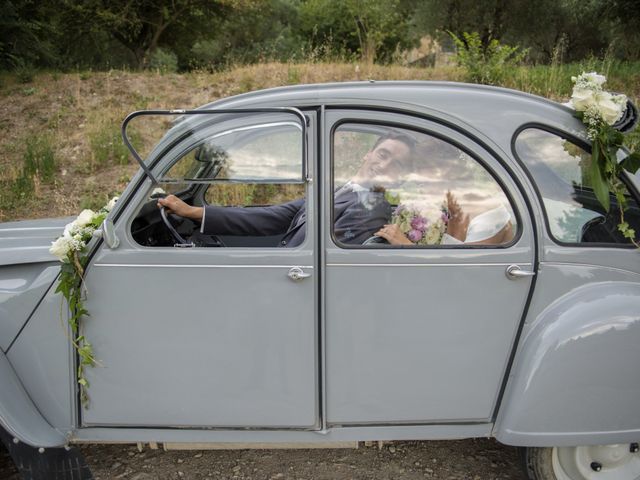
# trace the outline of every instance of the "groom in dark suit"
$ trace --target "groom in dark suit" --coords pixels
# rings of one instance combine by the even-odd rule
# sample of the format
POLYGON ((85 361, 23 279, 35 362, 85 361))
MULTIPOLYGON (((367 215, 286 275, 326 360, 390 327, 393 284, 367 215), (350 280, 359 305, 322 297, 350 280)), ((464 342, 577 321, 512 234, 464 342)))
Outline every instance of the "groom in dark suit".
MULTIPOLYGON (((384 186, 397 181, 403 173, 411 171, 415 140, 407 134, 392 130, 380 137, 370 151, 364 156, 362 165, 351 181, 335 192, 333 220, 334 224, 334 235, 339 242, 350 244, 361 244, 391 220, 391 207, 384 197, 384 186)), ((278 205, 251 208, 210 206, 200 207, 190 206, 173 194, 158 200, 158 206, 165 206, 172 213, 201 222, 201 232, 210 235, 238 235, 257 236, 282 234, 281 247, 295 247, 304 242, 306 218, 305 199, 300 199, 278 205)))

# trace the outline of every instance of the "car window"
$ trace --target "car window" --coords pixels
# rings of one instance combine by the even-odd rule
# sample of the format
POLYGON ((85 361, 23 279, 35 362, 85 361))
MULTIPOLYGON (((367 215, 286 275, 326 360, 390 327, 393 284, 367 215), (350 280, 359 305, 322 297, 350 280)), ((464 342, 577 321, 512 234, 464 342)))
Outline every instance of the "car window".
POLYGON ((333 187, 335 194, 333 213, 333 236, 337 243, 348 246, 365 244, 369 248, 388 248, 389 246, 428 247, 447 245, 473 246, 480 245, 506 245, 512 241, 517 230, 516 216, 506 194, 492 175, 475 158, 451 143, 427 133, 380 125, 348 123, 339 126, 333 133, 333 187), (396 225, 401 235, 383 243, 376 243, 375 234, 385 225, 396 225))
MULTIPOLYGON (((616 228, 620 220, 615 194, 610 194, 611 208, 607 213, 596 198, 592 186, 590 176, 591 155, 581 147, 557 134, 535 128, 528 128, 519 133, 515 143, 516 153, 529 170, 535 182, 545 210, 550 235, 558 242, 575 244, 602 243, 624 244, 628 242, 616 228)), ((629 192, 628 188, 624 187, 628 208, 625 218, 636 231, 640 226, 640 214, 637 201, 629 192)))
POLYGON ((294 122, 286 122, 282 121, 256 124, 213 133, 195 145, 166 171, 160 178, 164 182, 196 180, 239 181, 245 182, 256 181, 282 181, 289 182, 300 181, 302 154, 302 138, 300 125, 294 122))
MULTIPOLYGON (((183 135, 184 141, 176 144, 170 154, 176 157, 165 169, 132 224, 132 236, 139 243, 146 246, 171 246, 177 243, 199 246, 254 247, 274 247, 283 246, 282 240, 294 219, 304 218, 305 204, 305 184, 303 178, 303 128, 297 120, 283 120, 287 115, 269 114, 243 118, 234 117, 228 122, 210 122, 183 135), (181 218, 175 215, 163 219, 156 206, 157 198, 168 194, 174 194, 189 205, 204 208, 202 218, 181 218)), ((298 245, 304 240, 307 223, 301 220, 292 246, 298 245)))

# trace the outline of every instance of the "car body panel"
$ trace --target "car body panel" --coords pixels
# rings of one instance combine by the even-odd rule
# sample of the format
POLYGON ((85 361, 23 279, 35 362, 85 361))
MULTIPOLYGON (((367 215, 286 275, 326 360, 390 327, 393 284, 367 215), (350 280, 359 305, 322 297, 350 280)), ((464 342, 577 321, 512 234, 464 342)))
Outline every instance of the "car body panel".
POLYGON ((640 394, 637 366, 640 361, 640 286, 635 275, 615 271, 603 272, 600 267, 542 265, 540 272, 540 297, 549 299, 548 305, 533 317, 519 348, 511 378, 496 425, 496 437, 504 443, 531 446, 554 445, 558 446, 591 445, 636 441, 640 432, 640 415, 637 407, 640 394), (585 278, 595 280, 585 285, 585 278))
POLYGON ((56 447, 66 444, 67 440, 64 434, 54 428, 43 418, 38 409, 31 400, 6 356, 0 352, 0 383, 2 387, 0 391, 0 427, 4 428, 10 435, 32 446, 45 447, 56 447))
MULTIPOLYGON (((326 335, 327 421, 329 425, 476 422, 485 423, 491 421, 501 384, 531 285, 531 277, 515 281, 507 278, 504 270, 514 263, 529 271, 534 269, 534 236, 525 205, 515 184, 509 181, 505 188, 512 199, 519 229, 514 245, 470 250, 443 245, 438 248, 396 250, 345 248, 336 245, 331 236, 331 219, 325 219, 325 325, 326 335)), ((459 145, 501 179, 508 178, 497 159, 466 136, 441 124, 395 113, 381 113, 352 108, 327 111, 325 132, 344 122, 377 122, 424 131, 459 145)), ((325 156, 324 171, 331 170, 329 158, 325 156)), ((325 187, 325 199, 332 194, 331 184, 325 187)))
POLYGON ((52 262, 45 263, 30 263, 23 265, 8 265, 0 267, 0 349, 6 352, 50 286, 59 275, 59 265, 52 262))
MULTIPOLYGON (((92 407, 82 412, 83 425, 151 426, 319 429, 317 282, 318 278, 315 252, 314 191, 312 184, 307 187, 307 236, 303 244, 293 249, 255 248, 220 248, 200 249, 150 248, 139 245, 131 238, 129 222, 119 221, 114 231, 122 242, 115 251, 101 245, 86 273, 87 289, 102 292, 88 299, 86 304, 94 321, 85 325, 87 337, 94 339, 96 356, 108 367, 86 372, 91 385, 92 407), (293 267, 301 267, 311 278, 296 283, 287 276, 293 267), (117 282, 124 275, 130 283, 117 282), (141 286, 132 290, 131 284, 141 286)), ((145 201, 153 187, 147 182, 122 214, 127 219, 135 218, 137 205, 145 201)), ((195 135, 177 144, 166 156, 178 158, 200 141, 195 135)), ((315 144, 312 140, 308 151, 313 155, 315 144)), ((237 126, 237 120, 231 120, 232 129, 237 126)))
POLYGON ((57 260, 49 252, 52 241, 61 234, 65 225, 74 219, 73 217, 68 218, 45 219, 0 223, 0 265, 7 265, 46 262, 51 262, 57 260))
POLYGON ((42 416, 52 426, 64 432, 71 430, 71 426, 75 425, 75 383, 74 354, 70 342, 71 335, 66 323, 67 310, 60 295, 53 293, 57 285, 52 285, 27 323, 7 353, 7 357, 13 366, 24 388, 42 416))

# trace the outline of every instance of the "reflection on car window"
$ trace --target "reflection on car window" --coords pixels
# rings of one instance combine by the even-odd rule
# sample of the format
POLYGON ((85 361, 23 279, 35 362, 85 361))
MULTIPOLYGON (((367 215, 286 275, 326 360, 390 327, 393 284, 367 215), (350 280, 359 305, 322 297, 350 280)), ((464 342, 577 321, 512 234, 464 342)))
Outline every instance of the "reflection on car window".
MULTIPOLYGON (((543 201, 551 236, 559 242, 568 243, 628 243, 617 229, 619 221, 617 202, 614 194, 610 193, 611 208, 607 213, 597 200, 593 191, 590 176, 591 155, 573 143, 553 133, 532 128, 521 131, 516 140, 516 153, 532 174, 543 201)), ((636 231, 640 226, 640 213, 637 202, 625 187, 628 209, 625 218, 636 231)))
POLYGON ((301 177, 301 159, 302 145, 301 126, 293 122, 269 122, 215 133, 208 136, 177 162, 161 177, 162 181, 203 180, 211 179, 240 181, 263 180, 299 181, 301 177))
POLYGON ((132 236, 140 244, 146 246, 174 246, 176 242, 201 247, 296 247, 304 242, 306 235, 306 216, 305 185, 303 181, 303 142, 301 125, 295 121, 279 120, 283 115, 259 115, 253 117, 233 118, 231 123, 211 123, 184 136, 185 142, 177 145, 171 154, 177 157, 161 176, 157 190, 153 190, 132 224, 132 236), (184 215, 161 215, 156 204, 158 198, 170 194, 179 198, 169 200, 187 206, 184 215))
POLYGON ((335 191, 333 236, 339 244, 366 244, 368 248, 394 246, 473 245, 504 245, 512 240, 517 229, 516 218, 507 197, 493 177, 474 159, 458 148, 445 141, 424 133, 370 124, 342 124, 333 134, 333 186, 335 191))

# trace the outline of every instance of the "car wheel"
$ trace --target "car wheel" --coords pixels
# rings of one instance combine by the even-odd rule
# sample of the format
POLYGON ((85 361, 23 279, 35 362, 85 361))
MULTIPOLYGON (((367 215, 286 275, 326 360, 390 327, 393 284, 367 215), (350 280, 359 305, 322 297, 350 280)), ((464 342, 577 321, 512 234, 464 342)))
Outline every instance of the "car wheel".
POLYGON ((538 448, 526 448, 523 453, 523 463, 529 479, 534 480, 640 480, 640 455, 638 443, 618 444, 593 446, 538 448))
POLYGON ((26 480, 92 480, 93 476, 81 452, 76 448, 48 448, 41 451, 21 442, 15 443, 12 438, 4 429, 0 427, 0 439, 8 451, 22 478, 26 480))

